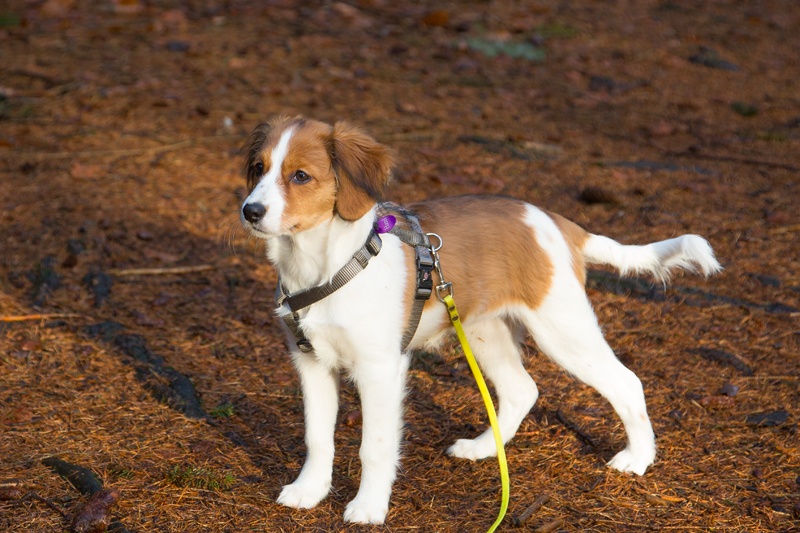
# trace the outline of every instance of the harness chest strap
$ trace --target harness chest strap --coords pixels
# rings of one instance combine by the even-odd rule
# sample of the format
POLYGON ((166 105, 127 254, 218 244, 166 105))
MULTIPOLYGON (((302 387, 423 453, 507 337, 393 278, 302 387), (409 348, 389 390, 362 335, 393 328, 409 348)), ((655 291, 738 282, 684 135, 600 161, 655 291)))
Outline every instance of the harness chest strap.
MULTIPOLYGON (((299 311, 319 301, 332 294, 352 279, 368 265, 370 259, 380 252, 382 245, 381 239, 377 232, 373 229, 365 245, 356 252, 348 263, 333 276, 330 282, 291 294, 286 292, 279 277, 276 289, 275 301, 278 308, 286 304, 290 311, 281 316, 288 328, 296 339, 298 348, 305 353, 313 352, 313 347, 303 332, 300 323, 299 311)), ((401 340, 401 350, 405 350, 416 332, 425 302, 430 296, 433 286, 431 273, 434 265, 429 249, 430 243, 426 235, 422 233, 417 218, 405 211, 398 208, 415 231, 406 230, 395 225, 389 232, 397 236, 402 242, 415 247, 417 268, 415 296, 407 328, 401 340)))

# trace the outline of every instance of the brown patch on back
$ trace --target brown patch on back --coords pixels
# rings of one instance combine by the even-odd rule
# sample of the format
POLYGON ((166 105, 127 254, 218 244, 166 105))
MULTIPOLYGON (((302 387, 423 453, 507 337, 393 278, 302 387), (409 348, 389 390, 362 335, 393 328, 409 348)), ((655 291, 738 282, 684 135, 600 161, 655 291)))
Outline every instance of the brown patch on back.
MULTIPOLYGON (((472 316, 497 310, 509 304, 522 303, 531 308, 537 308, 549 291, 553 272, 553 265, 548 255, 536 241, 534 232, 524 221, 526 207, 521 200, 497 196, 463 196, 412 204, 409 208, 418 214, 423 231, 436 233, 442 237, 444 244, 440 252, 440 260, 446 280, 453 283, 454 295, 462 318, 467 319, 472 316)), ((425 306, 443 305, 433 297, 425 306)), ((439 284, 439 276, 435 274, 434 284, 439 284)))
POLYGON ((390 149, 376 141, 360 129, 346 122, 337 122, 334 127, 329 147, 333 168, 339 182, 339 186, 335 208, 340 217, 348 221, 357 220, 367 213, 377 201, 381 201, 391 176, 391 171, 394 164, 394 158, 390 149))
POLYGON ((582 228, 573 222, 560 215, 546 211, 546 213, 555 223, 564 237, 569 247, 572 258, 573 269, 576 276, 583 286, 585 285, 586 275, 585 262, 582 251, 589 234, 582 228))

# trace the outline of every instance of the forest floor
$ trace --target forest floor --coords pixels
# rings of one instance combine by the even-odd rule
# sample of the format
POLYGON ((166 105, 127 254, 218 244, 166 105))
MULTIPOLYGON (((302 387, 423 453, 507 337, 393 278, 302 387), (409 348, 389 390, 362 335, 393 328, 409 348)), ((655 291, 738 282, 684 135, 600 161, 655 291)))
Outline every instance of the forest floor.
POLYGON ((238 0, 9 0, 0 7, 0 325, 0 531, 61 531, 99 484, 120 494, 110 530, 138 532, 245 531, 486 531, 499 509, 499 475, 495 460, 477 463, 451 458, 444 451, 455 439, 476 436, 486 426, 486 415, 466 363, 453 343, 439 354, 415 353, 410 371, 402 465, 384 527, 347 526, 341 517, 359 482, 360 407, 353 386, 343 381, 332 492, 315 510, 293 510, 274 503, 281 486, 295 478, 304 459, 302 397, 272 305, 276 278, 259 242, 247 240, 237 221, 245 186, 239 149, 254 126, 277 114, 351 120, 397 151, 399 164, 388 198, 401 203, 448 195, 490 193, 510 194, 570 218, 589 230, 628 243, 646 243, 692 232, 708 238, 726 270, 711 278, 680 274, 667 285, 592 271, 587 290, 612 349, 642 379, 659 449, 657 461, 642 478, 611 471, 604 464, 626 444, 620 421, 603 397, 558 369, 529 342, 524 362, 540 388, 541 398, 508 446, 512 499, 504 531, 797 531, 800 514, 800 4, 794 0, 449 1, 365 0, 350 3, 238 0), (55 472, 66 464, 92 469, 97 484, 69 481, 55 472), (130 274, 128 269, 194 267, 174 274, 130 274), (521 525, 513 522, 543 494, 550 498, 521 525), (45 318, 11 322, 9 318, 40 314, 45 318))

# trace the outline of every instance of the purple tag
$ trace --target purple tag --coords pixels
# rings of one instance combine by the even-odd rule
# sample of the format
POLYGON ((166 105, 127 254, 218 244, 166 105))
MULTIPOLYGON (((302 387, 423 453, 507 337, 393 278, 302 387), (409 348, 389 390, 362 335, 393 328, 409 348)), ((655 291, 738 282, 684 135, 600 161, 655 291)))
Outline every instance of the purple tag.
POLYGON ((393 215, 389 215, 381 218, 377 221, 377 233, 386 233, 390 231, 394 227, 396 223, 396 219, 393 215))

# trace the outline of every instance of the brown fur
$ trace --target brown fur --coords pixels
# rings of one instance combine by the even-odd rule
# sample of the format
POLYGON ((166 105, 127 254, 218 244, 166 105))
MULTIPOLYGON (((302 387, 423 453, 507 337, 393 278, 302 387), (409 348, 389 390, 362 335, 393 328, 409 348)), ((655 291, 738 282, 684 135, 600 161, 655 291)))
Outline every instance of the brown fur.
POLYGON ((582 252, 585 243, 590 234, 573 222, 555 213, 545 212, 555 222, 565 239, 571 252, 573 268, 576 276, 583 286, 585 285, 586 277, 585 261, 582 252))
MULTIPOLYGON (((440 259, 445 279, 453 283, 454 293, 463 320, 477 314, 494 311, 506 305, 518 302, 535 309, 548 293, 554 268, 547 254, 536 241, 533 230, 522 221, 525 215, 524 201, 498 196, 462 196, 412 204, 409 208, 418 214, 422 228, 426 232, 438 233, 445 242, 440 252, 440 259)), ((425 306, 441 305, 437 298, 433 297, 425 306)), ((436 274, 434 280, 435 286, 440 281, 436 274)))
POLYGON ((337 214, 345 220, 352 221, 361 218, 377 201, 381 201, 390 179, 394 160, 391 150, 373 139, 359 128, 346 122, 338 122, 333 127, 325 123, 300 117, 289 118, 281 116, 256 127, 243 148, 247 153, 244 169, 249 191, 253 190, 261 176, 256 170, 256 163, 262 162, 265 174, 270 170, 272 149, 276 146, 282 133, 289 127, 295 128, 281 171, 287 206, 284 216, 285 225, 295 232, 309 229, 337 214), (313 178, 305 183, 292 182, 292 177, 297 170, 302 170, 313 178))
POLYGON ((244 172, 247 179, 248 191, 252 192, 261 177, 255 170, 256 162, 262 162, 265 172, 269 170, 271 163, 270 158, 272 149, 277 143, 282 132, 291 125, 302 126, 305 121, 302 117, 291 118, 279 115, 268 122, 261 124, 255 128, 242 148, 246 155, 244 166, 244 172))
POLYGON ((342 219, 352 221, 361 218, 378 200, 382 202, 385 190, 390 180, 394 159, 390 149, 376 141, 357 127, 345 122, 337 122, 334 127, 329 149, 332 157, 332 165, 339 182, 339 188, 336 200, 336 211, 342 219))
POLYGON ((330 138, 332 129, 329 125, 316 121, 306 121, 303 125, 295 130, 290 143, 290 148, 283 162, 282 176, 286 202, 283 218, 285 225, 296 232, 310 229, 331 218, 334 213, 337 184, 335 176, 331 167, 330 156, 326 148, 326 144, 330 138), (298 183, 291 180, 296 170, 301 170, 313 178, 305 183, 298 183))

